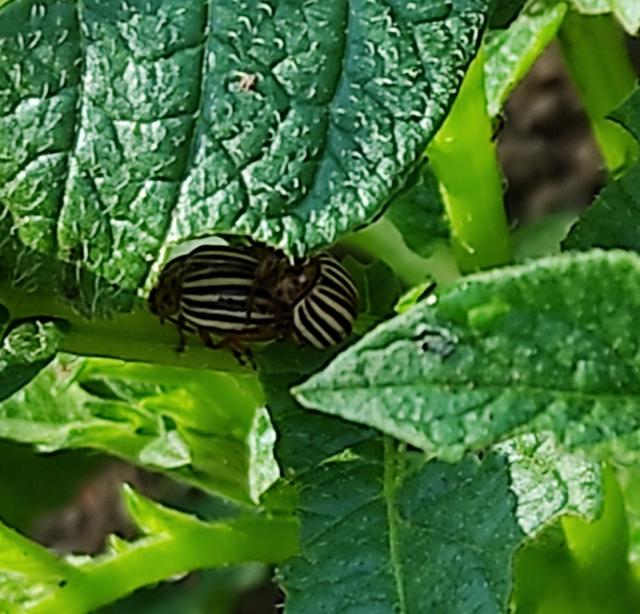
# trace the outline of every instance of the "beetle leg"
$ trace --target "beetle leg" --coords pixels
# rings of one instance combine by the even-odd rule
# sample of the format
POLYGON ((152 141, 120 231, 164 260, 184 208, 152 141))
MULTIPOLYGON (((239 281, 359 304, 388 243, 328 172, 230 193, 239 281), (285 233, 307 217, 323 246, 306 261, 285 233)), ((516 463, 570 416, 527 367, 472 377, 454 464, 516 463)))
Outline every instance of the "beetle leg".
POLYGON ((226 337, 217 342, 214 342, 211 337, 209 332, 205 329, 199 327, 198 332, 200 338, 205 346, 211 349, 219 349, 228 348, 240 365, 245 366, 248 362, 255 369, 256 367, 251 350, 239 341, 230 337, 226 337))
POLYGON ((211 338, 210 333, 206 329, 198 327, 198 334, 201 340, 205 346, 211 349, 217 349, 221 346, 219 343, 215 343, 211 338))
POLYGON ((176 352, 180 353, 184 352, 186 344, 186 339, 183 328, 184 324, 182 320, 182 316, 180 316, 178 320, 177 326, 178 336, 178 342, 175 348, 176 352))
POLYGON ((220 345, 223 345, 229 348, 239 364, 243 366, 249 364, 256 370, 256 366, 251 349, 246 346, 241 342, 233 338, 227 337, 220 342, 220 345))

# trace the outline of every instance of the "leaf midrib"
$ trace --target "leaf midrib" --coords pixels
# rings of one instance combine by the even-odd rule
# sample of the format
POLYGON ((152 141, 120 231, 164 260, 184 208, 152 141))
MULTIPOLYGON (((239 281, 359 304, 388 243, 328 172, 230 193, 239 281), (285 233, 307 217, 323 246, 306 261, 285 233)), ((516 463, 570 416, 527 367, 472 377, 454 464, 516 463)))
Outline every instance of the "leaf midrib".
POLYGON ((395 582, 398 598, 399 614, 405 614, 407 610, 404 584, 401 566, 402 557, 398 540, 399 517, 396 505, 398 460, 393 440, 385 436, 384 441, 383 486, 383 497, 385 505, 387 519, 390 562, 391 571, 395 582))
POLYGON ((481 383, 472 387, 461 384, 456 385, 449 382, 431 382, 412 378, 400 383, 361 385, 325 386, 306 389, 304 385, 292 389, 293 394, 299 399, 305 399, 307 394, 335 393, 364 390, 410 389, 423 388, 433 388, 437 391, 453 395, 464 393, 481 392, 486 389, 493 390, 521 392, 525 394, 532 393, 549 396, 584 398, 586 400, 596 400, 609 399, 617 401, 624 399, 636 400, 640 404, 640 391, 628 393, 610 394, 582 392, 570 389, 554 388, 548 388, 540 386, 526 385, 515 385, 488 383, 481 383))

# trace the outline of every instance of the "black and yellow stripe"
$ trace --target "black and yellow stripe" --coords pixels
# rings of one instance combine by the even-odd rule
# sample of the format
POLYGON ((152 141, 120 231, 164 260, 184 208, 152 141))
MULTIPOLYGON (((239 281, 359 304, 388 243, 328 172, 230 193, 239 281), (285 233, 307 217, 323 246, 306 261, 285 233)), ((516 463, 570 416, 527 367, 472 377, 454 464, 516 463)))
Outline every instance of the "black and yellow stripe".
POLYGON ((328 254, 320 254, 317 258, 319 269, 318 277, 308 293, 293 307, 293 334, 297 340, 317 348, 326 348, 338 344, 348 336, 352 329, 358 310, 358 297, 355 285, 348 271, 334 258, 328 254))
POLYGON ((161 275, 158 285, 150 297, 152 310, 175 324, 182 330, 200 334, 204 331, 224 338, 233 337, 242 340, 255 340, 272 339, 280 335, 283 324, 276 314, 269 293, 255 286, 255 273, 260 260, 247 249, 231 246, 206 245, 197 248, 188 254, 177 258, 168 263, 161 275), (170 297, 163 300, 165 305, 176 305, 171 311, 157 306, 160 297, 170 297))
POLYGON ((205 245, 169 262, 161 274, 159 282, 149 297, 150 309, 162 318, 173 322, 180 330, 199 334, 205 343, 210 344, 209 334, 239 341, 263 341, 287 336, 316 348, 326 348, 341 342, 350 334, 358 309, 357 291, 351 276, 341 264, 329 254, 322 254, 292 265, 281 252, 264 247, 247 246, 205 245), (267 256, 276 259, 278 266, 267 267, 268 275, 260 268, 267 256), (293 294, 279 293, 278 288, 293 289, 293 294))

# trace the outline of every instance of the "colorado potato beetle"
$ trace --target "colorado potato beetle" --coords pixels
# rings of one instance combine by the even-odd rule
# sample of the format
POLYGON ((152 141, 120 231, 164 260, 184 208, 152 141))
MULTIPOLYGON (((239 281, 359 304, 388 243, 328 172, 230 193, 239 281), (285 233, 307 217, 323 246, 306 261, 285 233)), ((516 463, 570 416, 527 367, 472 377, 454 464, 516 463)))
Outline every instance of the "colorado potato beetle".
POLYGON ((229 346, 237 356, 247 355, 243 342, 266 341, 289 337, 300 343, 319 348, 329 347, 343 341, 351 331, 358 309, 357 289, 349 273, 334 257, 326 253, 302 259, 291 260, 281 251, 256 243, 245 245, 204 245, 169 262, 162 271, 158 283, 149 296, 150 310, 163 320, 167 319, 177 326, 180 336, 180 348, 184 347, 184 332, 196 333, 208 347, 229 346), (212 333, 221 339, 215 344, 211 338, 212 333))

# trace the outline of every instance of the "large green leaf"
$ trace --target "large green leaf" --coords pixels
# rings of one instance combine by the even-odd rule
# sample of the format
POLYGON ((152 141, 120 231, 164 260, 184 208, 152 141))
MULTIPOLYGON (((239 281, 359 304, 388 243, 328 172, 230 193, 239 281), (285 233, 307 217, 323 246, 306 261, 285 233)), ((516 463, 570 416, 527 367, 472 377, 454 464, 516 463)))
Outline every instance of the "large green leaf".
POLYGON ((81 557, 60 558, 0 523, 0 609, 10 614, 64 612, 68 614, 85 614, 124 596, 143 586, 172 578, 193 570, 253 561, 280 562, 293 554, 297 547, 297 522, 289 517, 277 517, 257 514, 240 516, 217 522, 205 522, 195 517, 163 507, 126 488, 125 503, 142 537, 132 542, 126 542, 115 536, 111 536, 108 552, 95 558, 81 557))
POLYGON ((273 3, 233 0, 188 2, 184 0, 120 1, 15 0, 0 9, 0 198, 10 211, 22 243, 78 264, 122 288, 137 288, 164 244, 219 231, 246 233, 296 253, 329 243, 344 233, 372 219, 418 161, 428 141, 442 121, 481 38, 489 9, 487 0, 459 0, 410 5, 398 1, 368 0, 362 3, 283 0, 273 3))
POLYGON ((640 258, 633 253, 596 251, 582 254, 563 255, 464 278, 433 305, 423 303, 378 327, 334 360, 326 369, 293 390, 303 405, 380 429, 444 458, 459 458, 466 449, 479 449, 519 431, 552 430, 568 446, 589 445, 638 432, 640 425, 640 361, 637 349, 637 312, 640 307, 640 258))
MULTIPOLYGON (((636 162, 619 177, 612 180, 604 187, 588 210, 584 213, 573 227, 562 245, 564 249, 588 249, 592 247, 623 248, 640 252, 640 234, 637 229, 637 219, 640 212, 640 163, 636 162)), ((637 88, 611 116, 628 130, 640 142, 640 88, 637 88)))
POLYGON ((391 440, 369 442, 327 461, 303 476, 300 482, 300 504, 302 511, 301 553, 280 568, 286 594, 286 612, 310 614, 329 612, 414 613, 505 612, 510 593, 512 556, 522 541, 560 513, 575 512, 592 515, 600 508, 599 475, 596 466, 578 456, 564 458, 553 445, 547 446, 534 437, 512 442, 509 447, 487 455, 482 461, 471 455, 453 466, 439 461, 427 462, 422 454, 401 451, 391 440))
POLYGON ((179 479, 238 501, 254 502, 278 475, 272 455, 274 433, 262 403, 262 395, 254 375, 241 375, 95 359, 73 360, 63 356, 57 359, 27 386, 0 404, 0 436, 37 446, 40 451, 52 451, 71 448, 92 448, 122 457, 138 465, 165 472, 179 479))
POLYGON ((329 416, 303 410, 285 390, 330 358, 329 354, 312 356, 273 348, 262 356, 261 378, 279 436, 276 453, 285 474, 299 490, 298 507, 301 520, 301 553, 281 567, 279 573, 287 595, 286 610, 293 613, 338 612, 466 612, 480 604, 486 612, 501 611, 509 597, 511 578, 511 559, 518 546, 559 514, 573 513, 592 517, 601 505, 599 466, 579 454, 564 454, 550 437, 526 436, 508 441, 481 460, 471 455, 454 465, 428 459, 388 439, 383 442, 373 430, 329 416))

